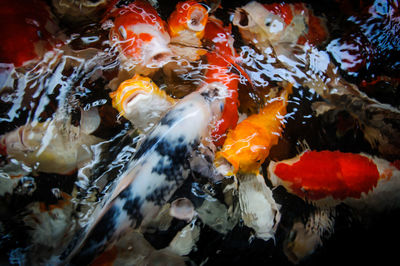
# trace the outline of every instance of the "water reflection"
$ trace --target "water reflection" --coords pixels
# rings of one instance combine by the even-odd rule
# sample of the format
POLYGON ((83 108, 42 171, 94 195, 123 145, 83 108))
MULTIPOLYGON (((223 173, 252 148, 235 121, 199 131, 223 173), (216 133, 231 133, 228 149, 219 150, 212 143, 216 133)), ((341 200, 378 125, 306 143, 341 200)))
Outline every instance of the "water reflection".
MULTIPOLYGON (((111 198, 138 149, 161 116, 171 108, 167 106, 158 113, 153 106, 157 89, 171 99, 171 106, 192 92, 211 84, 217 88, 224 86, 230 88, 231 108, 237 117, 228 114, 221 122, 223 131, 233 132, 237 124, 262 111, 264 107, 277 99, 285 88, 292 87, 284 114, 273 115, 282 122, 276 146, 266 147, 268 157, 256 160, 257 169, 250 174, 228 172, 229 178, 223 176, 212 167, 215 152, 221 151, 223 142, 219 143, 212 136, 196 153, 201 158, 193 163, 189 179, 168 202, 182 196, 193 202, 194 214, 191 229, 184 227, 188 224, 170 216, 167 225, 154 225, 142 228, 144 236, 137 237, 141 244, 161 248, 172 245, 174 236, 188 229, 198 235, 189 240, 198 245, 183 255, 196 264, 213 264, 223 260, 258 263, 258 257, 283 266, 291 262, 317 263, 326 262, 323 253, 333 257, 342 238, 356 228, 355 236, 363 242, 370 233, 380 242, 381 237, 372 230, 385 225, 385 221, 370 215, 371 232, 349 202, 340 202, 331 209, 317 208, 306 197, 304 201, 281 187, 274 188, 273 196, 265 196, 272 187, 268 164, 297 157, 306 150, 327 150, 369 155, 379 159, 379 167, 392 173, 393 188, 397 188, 398 164, 400 157, 400 87, 399 68, 400 26, 398 2, 381 0, 356 2, 331 0, 327 6, 311 1, 307 5, 266 1, 268 5, 248 8, 241 1, 223 2, 221 8, 214 8, 218 1, 205 1, 199 8, 212 4, 213 13, 206 14, 218 30, 204 34, 200 20, 183 35, 171 39, 164 23, 172 12, 170 6, 160 1, 155 9, 147 4, 128 10, 123 6, 130 1, 97 1, 91 10, 90 1, 81 1, 88 16, 77 24, 74 14, 78 10, 70 0, 68 8, 63 9, 59 1, 53 1, 51 20, 59 30, 53 31, 42 29, 42 21, 24 13, 20 2, 18 16, 27 16, 27 31, 41 30, 51 45, 41 47, 40 53, 13 64, 3 55, 8 52, 1 48, 0 77, 0 203, 1 261, 9 264, 52 263, 64 251, 73 237, 89 224, 111 198), (136 74, 148 76, 159 88, 149 90, 147 101, 144 93, 120 96, 134 107, 140 107, 135 116, 156 119, 143 128, 114 108, 109 93, 116 90, 122 82, 131 78, 136 74), (105 9, 106 3, 121 2, 116 6, 105 9), (272 205, 270 214, 265 214, 268 203, 272 205), (221 25, 213 16, 226 19, 221 25), (262 217, 264 223, 257 223, 255 217, 262 217), (141 35, 134 43, 129 37, 141 35), (260 224, 267 224, 268 228, 259 229, 260 224), (136 18, 126 22, 125 16, 136 18), (355 216, 353 224, 348 222, 355 216)), ((118 243, 118 259, 136 259, 142 255, 126 255, 122 244, 127 238, 118 243)), ((387 213, 397 219, 395 208, 387 213)), ((392 226, 384 232, 399 231, 392 226)), ((199 13, 185 19, 196 20, 199 13)), ((393 206, 398 199, 393 197, 393 206)))

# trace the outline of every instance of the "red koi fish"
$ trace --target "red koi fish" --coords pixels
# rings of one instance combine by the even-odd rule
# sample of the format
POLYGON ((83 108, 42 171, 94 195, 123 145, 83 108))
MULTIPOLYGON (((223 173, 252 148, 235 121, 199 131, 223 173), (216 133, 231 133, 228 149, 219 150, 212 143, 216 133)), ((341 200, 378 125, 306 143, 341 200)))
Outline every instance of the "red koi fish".
POLYGON ((130 63, 134 66, 139 65, 144 67, 151 66, 162 66, 170 56, 171 52, 168 46, 170 39, 165 23, 159 16, 156 10, 147 2, 141 0, 137 0, 130 4, 112 12, 107 18, 114 18, 114 25, 110 31, 110 38, 112 45, 116 45, 119 49, 122 61, 130 63))
POLYGON ((282 185, 290 192, 302 198, 321 206, 334 206, 342 202, 356 208, 369 208, 378 210, 398 205, 400 202, 400 196, 397 191, 400 185, 400 172, 395 163, 391 163, 385 160, 374 157, 364 154, 345 153, 337 151, 306 151, 297 157, 279 162, 271 162, 268 168, 269 177, 274 186, 282 185))
POLYGON ((235 127, 238 120, 238 107, 239 103, 238 96, 238 89, 239 75, 232 72, 232 68, 238 71, 250 82, 250 79, 247 74, 235 61, 237 55, 233 45, 233 38, 231 34, 231 26, 227 27, 224 27, 222 22, 214 17, 210 17, 206 25, 205 34, 203 40, 206 44, 212 43, 211 51, 206 54, 206 58, 209 65, 205 75, 205 83, 219 82, 228 88, 229 96, 226 100, 221 119, 216 124, 212 134, 214 142, 217 146, 221 146, 225 140, 227 130, 235 127))
POLYGON ((51 50, 53 46, 52 42, 54 42, 52 33, 55 33, 56 28, 55 23, 51 20, 49 8, 44 1, 38 0, 27 1, 21 0, 10 1, 4 0, 0 0, 0 23, 3 27, 0 27, 0 34, 2 37, 0 48, 0 63, 11 63, 18 67, 29 61, 39 59, 46 51, 51 50))

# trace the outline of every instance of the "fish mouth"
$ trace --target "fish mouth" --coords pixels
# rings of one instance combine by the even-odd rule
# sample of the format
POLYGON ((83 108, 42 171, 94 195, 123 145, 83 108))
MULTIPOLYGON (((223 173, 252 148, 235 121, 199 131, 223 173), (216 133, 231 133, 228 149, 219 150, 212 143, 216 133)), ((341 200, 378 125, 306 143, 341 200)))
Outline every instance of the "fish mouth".
POLYGON ((238 12, 236 12, 234 19, 237 22, 233 24, 235 24, 243 28, 248 27, 249 25, 249 15, 247 11, 243 9, 239 9, 238 12))
POLYGON ((207 10, 202 6, 194 6, 196 7, 192 7, 189 18, 187 22, 187 26, 190 30, 199 32, 204 30, 207 19, 207 10))

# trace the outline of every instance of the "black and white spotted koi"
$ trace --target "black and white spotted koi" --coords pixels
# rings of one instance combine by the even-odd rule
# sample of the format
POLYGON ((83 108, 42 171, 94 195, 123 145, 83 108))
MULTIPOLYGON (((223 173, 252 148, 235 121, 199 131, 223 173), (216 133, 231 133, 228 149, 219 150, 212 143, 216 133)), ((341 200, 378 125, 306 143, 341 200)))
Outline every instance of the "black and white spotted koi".
POLYGON ((168 112, 164 116, 139 147, 127 169, 118 179, 118 185, 97 218, 88 229, 85 237, 80 239, 61 256, 61 261, 71 257, 70 264, 87 265, 99 254, 115 241, 129 228, 138 228, 156 215, 159 210, 169 199, 189 175, 192 166, 190 162, 194 157, 200 143, 208 141, 213 122, 219 118, 223 109, 227 91, 225 87, 216 82, 207 85, 185 97, 168 112))

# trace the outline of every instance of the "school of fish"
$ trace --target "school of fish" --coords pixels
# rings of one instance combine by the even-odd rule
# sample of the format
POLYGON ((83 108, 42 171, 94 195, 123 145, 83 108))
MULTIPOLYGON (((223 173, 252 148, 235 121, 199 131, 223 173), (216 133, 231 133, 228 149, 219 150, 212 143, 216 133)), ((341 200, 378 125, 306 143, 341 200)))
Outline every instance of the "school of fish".
POLYGON ((380 68, 378 61, 389 57, 380 41, 399 54, 399 7, 397 1, 360 1, 361 13, 356 16, 345 1, 333 1, 349 17, 346 21, 360 27, 349 35, 338 37, 325 16, 305 3, 248 1, 231 9, 226 1, 210 0, 173 1, 175 6, 163 11, 161 1, 134 0, 130 1, 106 0, 97 1, 35 0, 31 2, 0 0, 4 8, 0 10, 2 26, 11 21, 10 27, 1 27, 3 39, 0 45, 0 125, 0 217, 0 234, 9 236, 0 241, 1 263, 43 265, 167 265, 206 264, 210 254, 204 254, 201 260, 193 261, 204 242, 204 227, 228 239, 237 228, 249 230, 248 244, 256 239, 273 244, 290 264, 306 263, 334 233, 337 212, 344 205, 359 219, 368 225, 369 218, 400 210, 400 105, 390 97, 381 97, 374 91, 388 87, 396 97, 399 88, 398 63, 368 80, 356 76, 380 68), (387 29, 389 21, 392 39, 375 40, 376 33, 360 22, 387 29), (287 215, 293 198, 311 212, 287 215), (312 118, 310 124, 295 121, 299 109, 309 110, 304 117, 312 118), (323 140, 311 140, 295 127, 302 129, 323 140), (345 141, 352 137, 362 148, 345 141), (333 137, 324 126, 334 128, 333 137), (28 234, 22 242, 20 230, 28 234))

